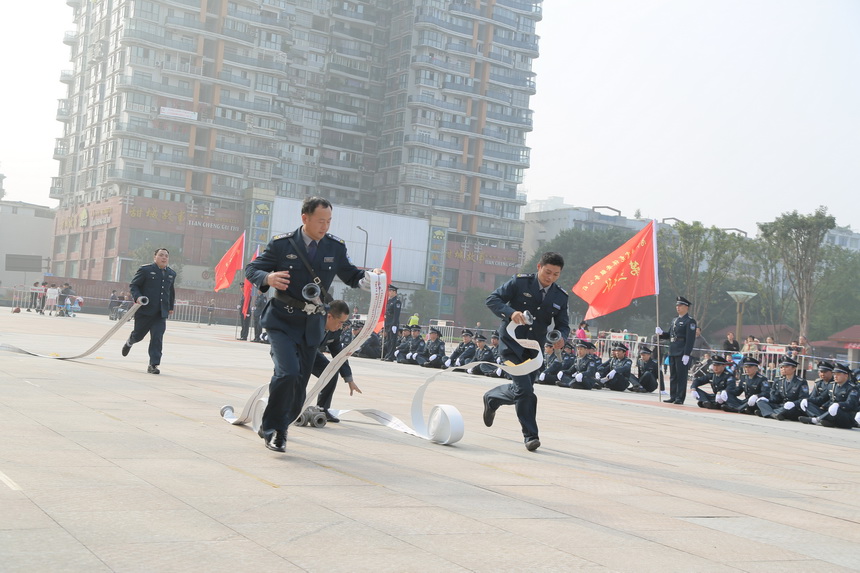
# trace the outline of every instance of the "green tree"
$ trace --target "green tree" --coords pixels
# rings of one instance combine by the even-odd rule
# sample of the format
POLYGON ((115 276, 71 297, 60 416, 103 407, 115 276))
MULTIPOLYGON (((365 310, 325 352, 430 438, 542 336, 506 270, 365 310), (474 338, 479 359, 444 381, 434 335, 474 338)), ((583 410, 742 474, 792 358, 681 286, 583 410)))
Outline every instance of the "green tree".
POLYGON ((740 287, 736 290, 745 290, 757 293, 756 297, 746 304, 745 323, 768 325, 773 329, 777 325, 789 323, 788 317, 792 309, 793 300, 784 265, 776 264, 779 259, 779 253, 775 246, 760 239, 746 241, 743 254, 738 260, 736 276, 740 287))
POLYGON ((346 288, 342 299, 348 304, 351 310, 357 307, 361 314, 366 314, 370 307, 370 301, 371 297, 370 292, 359 288, 346 288))
POLYGON ((461 315, 466 322, 465 326, 471 327, 480 322, 483 328, 495 328, 498 324, 499 320, 489 309, 486 305, 486 300, 490 292, 478 287, 474 287, 467 289, 463 294, 462 299, 462 313, 461 315))
POLYGON ((860 289, 856 288, 860 281, 860 253, 829 245, 825 250, 824 258, 829 259, 825 265, 829 270, 822 275, 817 292, 817 300, 814 313, 810 318, 810 330, 808 335, 810 340, 820 340, 854 325, 860 324, 860 289))
POLYGON ((439 312, 439 294, 425 289, 421 289, 414 292, 409 298, 409 316, 417 311, 421 320, 421 324, 428 324, 430 319, 438 318, 439 312))
POLYGON ((779 259, 786 270, 787 277, 797 303, 798 327, 801 334, 808 336, 812 313, 816 300, 821 280, 828 268, 830 261, 824 255, 824 238, 827 232, 835 227, 835 218, 827 213, 826 207, 820 206, 812 215, 801 215, 796 210, 790 213, 785 213, 771 223, 758 223, 761 239, 771 245, 779 255, 779 259))
POLYGON ((726 302, 729 298, 726 294, 727 278, 732 274, 735 262, 742 250, 744 243, 743 238, 714 227, 707 228, 697 221, 690 224, 679 221, 673 225, 674 233, 666 229, 659 231, 658 240, 659 264, 664 272, 660 275, 665 278, 672 291, 691 300, 695 305, 691 311, 704 331, 711 320, 710 309, 712 305, 726 302))
POLYGON ((175 281, 175 286, 181 286, 182 270, 185 260, 180 248, 175 246, 166 246, 162 245, 156 246, 147 241, 131 253, 131 257, 134 262, 129 268, 129 276, 126 277, 126 282, 130 281, 139 267, 144 265, 151 264, 154 259, 154 253, 156 248, 165 248, 170 252, 169 265, 177 274, 175 281))

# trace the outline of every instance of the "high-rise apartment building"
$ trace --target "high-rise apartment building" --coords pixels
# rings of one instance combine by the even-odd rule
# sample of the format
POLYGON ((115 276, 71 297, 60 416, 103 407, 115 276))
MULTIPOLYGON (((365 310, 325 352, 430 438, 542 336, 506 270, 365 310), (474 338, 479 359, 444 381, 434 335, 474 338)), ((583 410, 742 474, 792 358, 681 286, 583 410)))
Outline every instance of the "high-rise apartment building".
POLYGON ((427 218, 448 246, 428 266, 428 281, 443 291, 443 307, 452 307, 458 284, 467 273, 470 285, 491 288, 517 263, 524 229, 518 213, 526 198, 516 190, 529 160, 524 136, 532 128, 528 99, 535 89, 530 63, 538 54, 535 26, 541 16, 540 0, 66 0, 74 11, 75 30, 66 34, 73 67, 59 78, 68 85, 68 97, 60 101, 56 116, 66 127, 53 152, 61 167, 49 195, 60 200, 53 259, 57 276, 124 281, 132 269, 132 252, 146 244, 181 248, 186 269, 210 269, 243 229, 250 230, 249 251, 279 229, 269 228, 274 197, 324 196, 337 203, 427 218))

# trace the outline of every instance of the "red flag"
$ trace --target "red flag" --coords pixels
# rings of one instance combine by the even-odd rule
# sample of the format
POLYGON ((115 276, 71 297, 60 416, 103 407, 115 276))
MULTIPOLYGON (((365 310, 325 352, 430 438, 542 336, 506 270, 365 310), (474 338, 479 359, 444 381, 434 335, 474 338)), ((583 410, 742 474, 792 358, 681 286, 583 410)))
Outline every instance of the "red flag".
POLYGON ((585 320, 605 315, 628 306, 634 298, 658 294, 656 228, 654 220, 627 242, 587 270, 571 290, 590 305, 585 320))
MULTIPOLYGON (((243 317, 248 317, 249 313, 250 302, 253 286, 246 278, 243 287, 243 295, 244 299, 243 308, 243 317)), ((259 254, 259 245, 258 245, 253 256, 252 257, 252 261, 256 259, 259 254)))
POLYGON ((244 247, 245 233, 243 233, 226 253, 215 267, 215 292, 229 287, 233 280, 235 273, 244 267, 244 247))
POLYGON ((383 301, 383 311, 374 330, 375 333, 379 333, 383 329, 384 325, 385 315, 384 310, 387 306, 388 292, 388 287, 391 283, 392 278, 392 240, 390 239, 388 248, 383 262, 380 268, 386 273, 386 284, 385 297, 383 301))

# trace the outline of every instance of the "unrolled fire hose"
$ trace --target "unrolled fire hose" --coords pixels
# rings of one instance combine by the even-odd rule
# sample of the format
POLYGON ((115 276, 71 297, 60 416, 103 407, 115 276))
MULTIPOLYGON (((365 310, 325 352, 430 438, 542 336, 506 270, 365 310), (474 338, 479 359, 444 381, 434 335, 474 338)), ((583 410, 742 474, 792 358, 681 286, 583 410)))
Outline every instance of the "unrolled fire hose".
MULTIPOLYGON (((437 443, 448 445, 456 443, 464 436, 464 423, 462 415, 454 405, 434 405, 426 422, 423 413, 424 394, 429 385, 446 372, 442 370, 428 377, 418 389, 413 397, 411 408, 412 427, 391 414, 375 409, 358 409, 340 410, 330 409, 331 413, 339 417, 351 412, 357 412, 387 427, 437 443)), ((371 274, 371 301, 367 319, 364 326, 352 342, 333 358, 307 394, 302 413, 314 403, 319 392, 349 357, 371 334, 381 315, 386 288, 385 275, 371 274)), ((250 423, 255 432, 259 430, 267 401, 268 384, 264 384, 253 392, 240 415, 236 416, 233 407, 228 405, 221 408, 221 415, 226 421, 235 425, 245 425, 250 423)), ((524 348, 533 351, 537 356, 519 364, 482 362, 470 362, 469 367, 481 364, 488 364, 513 376, 529 374, 541 367, 543 359, 538 342, 530 340, 516 339, 514 332, 517 325, 511 321, 507 329, 507 334, 524 348)))
POLYGON ((32 356, 62 360, 68 360, 82 358, 91 354, 101 347, 125 324, 132 319, 140 307, 147 305, 149 301, 147 297, 142 296, 138 298, 138 301, 113 325, 94 345, 84 352, 76 355, 68 356, 61 356, 53 354, 49 355, 35 353, 7 344, 0 344, 0 350, 7 350, 32 356))

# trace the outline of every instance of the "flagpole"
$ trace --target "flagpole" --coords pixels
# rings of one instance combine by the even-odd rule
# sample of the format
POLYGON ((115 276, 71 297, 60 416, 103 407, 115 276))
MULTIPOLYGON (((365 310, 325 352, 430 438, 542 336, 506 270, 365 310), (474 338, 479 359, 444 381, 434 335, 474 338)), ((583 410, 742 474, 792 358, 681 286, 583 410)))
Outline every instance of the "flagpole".
MULTIPOLYGON (((652 219, 653 225, 652 229, 653 235, 653 241, 654 273, 655 289, 656 327, 659 328, 660 321, 659 300, 659 268, 657 242, 657 221, 652 219)), ((663 379, 663 368, 661 352, 660 338, 658 334, 655 346, 658 365, 658 384, 656 392, 659 403, 662 399, 662 395, 661 386, 664 386, 663 379)))

